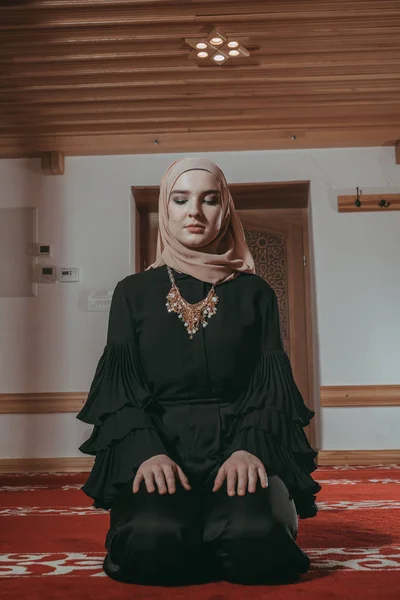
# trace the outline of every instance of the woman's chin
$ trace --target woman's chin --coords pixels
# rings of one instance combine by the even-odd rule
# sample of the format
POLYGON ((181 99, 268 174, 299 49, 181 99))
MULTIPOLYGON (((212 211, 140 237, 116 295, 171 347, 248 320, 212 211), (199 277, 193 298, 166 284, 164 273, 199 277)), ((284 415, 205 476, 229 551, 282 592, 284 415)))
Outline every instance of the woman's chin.
POLYGON ((208 239, 205 238, 204 234, 190 234, 192 235, 186 237, 182 240, 181 241, 185 246, 190 248, 199 249, 202 247, 206 246, 210 243, 208 239))
POLYGON ((210 235, 211 232, 207 231, 200 233, 190 233, 186 231, 184 233, 176 238, 179 242, 188 248, 201 251, 207 247, 207 252, 214 253, 218 250, 217 249, 213 243, 218 235, 218 232, 214 232, 210 235))

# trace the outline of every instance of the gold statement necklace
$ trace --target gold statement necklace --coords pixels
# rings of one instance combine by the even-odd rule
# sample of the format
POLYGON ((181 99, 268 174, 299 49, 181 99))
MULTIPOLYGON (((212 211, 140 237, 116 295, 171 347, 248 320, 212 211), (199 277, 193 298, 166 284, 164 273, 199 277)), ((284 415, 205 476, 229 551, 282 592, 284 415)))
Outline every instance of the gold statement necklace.
POLYGON ((199 331, 200 326, 206 327, 210 318, 216 314, 219 300, 213 284, 206 298, 196 304, 191 304, 184 299, 181 294, 179 289, 176 284, 171 268, 167 264, 167 268, 172 287, 166 297, 167 300, 166 305, 168 312, 174 312, 178 314, 178 318, 181 319, 191 339, 193 339, 193 335, 199 331))

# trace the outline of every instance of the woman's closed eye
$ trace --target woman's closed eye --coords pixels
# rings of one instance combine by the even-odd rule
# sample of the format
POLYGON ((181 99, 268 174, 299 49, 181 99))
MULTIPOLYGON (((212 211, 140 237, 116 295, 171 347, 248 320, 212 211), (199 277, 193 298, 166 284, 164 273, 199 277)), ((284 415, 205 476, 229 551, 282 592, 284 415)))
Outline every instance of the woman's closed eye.
POLYGON ((216 197, 215 195, 213 196, 207 197, 203 200, 208 204, 215 205, 217 204, 219 199, 217 195, 216 197))
MULTIPOLYGON (((210 205, 215 205, 219 202, 217 201, 219 200, 217 196, 208 196, 203 199, 204 203, 210 205)), ((183 197, 177 197, 177 196, 172 198, 173 202, 176 204, 181 205, 185 204, 188 200, 187 198, 183 197)))

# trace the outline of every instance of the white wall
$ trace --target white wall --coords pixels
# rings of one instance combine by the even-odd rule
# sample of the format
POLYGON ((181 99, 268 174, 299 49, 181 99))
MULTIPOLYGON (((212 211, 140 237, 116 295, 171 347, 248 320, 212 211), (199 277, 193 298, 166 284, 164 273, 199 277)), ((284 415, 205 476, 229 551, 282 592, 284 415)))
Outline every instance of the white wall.
MULTIPOLYGON (((94 289, 112 289, 118 281, 131 271, 131 242, 130 189, 132 185, 157 185, 166 167, 179 156, 158 154, 102 157, 67 157, 64 176, 43 176, 37 159, 0 160, 0 207, 37 206, 39 215, 39 241, 53 245, 55 258, 40 262, 65 267, 80 267, 83 278, 79 284, 39 285, 37 298, 0 299, 0 393, 87 391, 105 341, 108 312, 87 312, 87 294, 94 289)), ((337 213, 337 194, 353 193, 358 185, 364 193, 400 191, 400 166, 395 165, 394 148, 376 148, 207 153, 223 170, 229 182, 311 180, 312 235, 314 240, 318 339, 319 338, 320 385, 399 384, 400 320, 398 316, 400 293, 399 259, 400 255, 400 212, 349 214, 337 213)), ((0 426, 0 457, 78 456, 77 445, 89 434, 89 427, 65 415, 2 415, 0 426)), ((325 449, 397 448, 400 425, 400 407, 373 409, 321 409, 319 447, 325 449), (371 439, 371 430, 377 434, 371 439)))

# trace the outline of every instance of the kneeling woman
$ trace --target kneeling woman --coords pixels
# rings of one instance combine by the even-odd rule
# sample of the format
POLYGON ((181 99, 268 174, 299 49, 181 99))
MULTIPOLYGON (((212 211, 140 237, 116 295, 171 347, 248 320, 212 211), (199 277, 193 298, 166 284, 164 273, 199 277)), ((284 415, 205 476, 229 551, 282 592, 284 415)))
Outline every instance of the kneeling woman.
POLYGON ((77 418, 95 426, 90 437, 79 450, 97 457, 83 491, 94 499, 94 506, 111 509, 104 570, 111 577, 121 581, 158 583, 188 583, 207 576, 241 582, 260 582, 279 571, 297 576, 309 570, 310 560, 296 543, 298 519, 316 516, 315 494, 322 488, 309 474, 315 470, 316 451, 310 446, 303 430, 315 413, 306 407, 294 381, 289 361, 282 347, 277 299, 269 284, 254 273, 254 264, 223 173, 215 164, 204 158, 187 158, 171 164, 161 181, 159 205, 159 229, 156 262, 144 272, 128 276, 117 284, 112 301, 106 347, 98 365, 86 403, 77 418))

